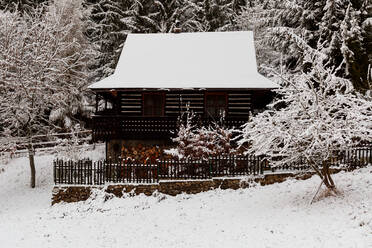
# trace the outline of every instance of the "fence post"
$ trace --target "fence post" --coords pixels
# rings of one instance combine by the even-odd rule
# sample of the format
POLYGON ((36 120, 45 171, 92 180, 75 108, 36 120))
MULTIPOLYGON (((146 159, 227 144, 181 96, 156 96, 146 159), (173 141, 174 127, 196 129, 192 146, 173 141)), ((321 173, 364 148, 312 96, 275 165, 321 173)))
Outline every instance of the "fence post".
POLYGON ((162 158, 161 160, 157 160, 157 183, 159 180, 159 171, 160 173, 159 165, 159 161, 161 166, 162 162, 162 158))
POLYGON ((232 175, 235 176, 236 176, 236 171, 233 157, 230 153, 228 156, 228 163, 227 163, 229 167, 233 169, 233 171, 232 175))
POLYGON ((252 174, 250 162, 250 155, 246 154, 244 158, 246 160, 247 168, 247 172, 249 175, 252 174))
POLYGON ((73 166, 69 166, 66 171, 70 172, 67 174, 69 175, 68 178, 68 183, 71 184, 73 183, 73 166))
MULTIPOLYGON (((115 182, 118 182, 119 178, 120 168, 118 162, 116 165, 116 175, 115 182)), ((110 160, 111 166, 112 164, 112 160, 110 160)))
POLYGON ((58 173, 59 183, 63 182, 62 181, 61 178, 62 180, 61 175, 62 171, 63 173, 63 161, 61 160, 57 161, 59 162, 59 167, 58 165, 59 168, 58 173))
POLYGON ((212 163, 213 159, 211 157, 208 159, 209 171, 209 178, 212 178, 212 163))
POLYGON ((54 160, 53 163, 53 176, 54 184, 56 184, 56 163, 58 162, 55 162, 59 160, 57 159, 58 160, 54 160))
POLYGON ((263 157, 260 157, 259 159, 260 169, 260 173, 261 175, 264 174, 263 161, 263 157))
POLYGON ((104 162, 100 161, 100 162, 102 166, 102 180, 103 180, 102 184, 105 184, 106 180, 106 164, 104 162))
POLYGON ((145 167, 146 173, 145 172, 146 178, 146 182, 148 183, 150 182, 151 170, 150 172, 151 168, 151 161, 150 159, 147 161, 150 161, 150 163, 146 163, 145 167))

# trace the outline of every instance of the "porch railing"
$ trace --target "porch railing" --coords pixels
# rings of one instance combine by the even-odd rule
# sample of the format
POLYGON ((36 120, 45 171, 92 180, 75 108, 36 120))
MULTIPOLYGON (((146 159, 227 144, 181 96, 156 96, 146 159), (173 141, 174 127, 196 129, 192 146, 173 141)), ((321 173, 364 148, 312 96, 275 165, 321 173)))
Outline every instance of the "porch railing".
MULTIPOLYGON (((178 118, 175 116, 153 117, 137 116, 106 115, 105 116, 97 115, 92 118, 93 141, 106 140, 116 138, 134 138, 138 139, 149 138, 169 137, 177 129, 178 123, 178 118)), ((224 120, 224 125, 228 127, 238 127, 244 124, 247 120, 243 118, 235 118, 231 117, 224 120)), ((215 120, 208 118, 200 118, 199 121, 201 125, 207 125, 215 120)))

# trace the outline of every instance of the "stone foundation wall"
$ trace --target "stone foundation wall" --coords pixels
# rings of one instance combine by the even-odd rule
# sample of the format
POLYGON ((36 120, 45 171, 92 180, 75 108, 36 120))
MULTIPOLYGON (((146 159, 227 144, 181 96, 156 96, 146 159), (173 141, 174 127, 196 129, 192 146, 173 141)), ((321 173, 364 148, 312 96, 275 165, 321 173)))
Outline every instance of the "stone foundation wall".
POLYGON ((75 202, 87 200, 90 196, 92 188, 104 189, 108 194, 111 194, 117 197, 122 197, 124 193, 131 193, 134 195, 144 194, 150 197, 154 192, 158 192, 173 196, 183 193, 191 194, 195 194, 219 188, 222 189, 233 189, 246 188, 255 184, 266 185, 283 182, 289 178, 294 178, 300 180, 304 180, 309 178, 315 173, 307 173, 295 175, 291 173, 283 173, 281 174, 271 174, 260 177, 252 178, 248 178, 248 180, 244 180, 235 178, 215 178, 210 180, 176 181, 161 181, 157 184, 141 185, 110 185, 106 187, 98 186, 55 186, 53 190, 52 201, 52 205, 61 202, 75 202))
POLYGON ((91 187, 77 186, 69 186, 71 187, 65 186, 67 187, 54 187, 54 188, 52 192, 52 205, 56 203, 62 202, 66 202, 68 203, 73 202, 84 201, 88 199, 90 197, 91 193, 91 187))

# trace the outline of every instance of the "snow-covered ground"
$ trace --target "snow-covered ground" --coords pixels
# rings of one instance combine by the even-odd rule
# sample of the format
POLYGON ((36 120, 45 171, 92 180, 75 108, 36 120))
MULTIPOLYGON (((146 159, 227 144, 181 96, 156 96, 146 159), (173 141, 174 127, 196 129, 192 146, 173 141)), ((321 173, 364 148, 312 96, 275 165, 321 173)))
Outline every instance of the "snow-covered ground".
POLYGON ((29 189, 29 170, 27 158, 16 158, 6 165, 0 165, 5 171, 0 173, 0 247, 8 248, 19 247, 57 248, 77 247, 81 248, 108 247, 240 247, 349 247, 372 247, 372 166, 349 173, 340 173, 334 176, 337 185, 342 194, 336 197, 332 196, 308 205, 319 183, 317 176, 305 181, 289 180, 283 183, 263 187, 259 186, 243 190, 216 190, 195 195, 181 195, 174 197, 163 195, 148 197, 142 195, 123 199, 113 198, 104 202, 104 195, 100 192, 86 202, 50 206, 52 186, 52 156, 38 156, 36 160, 37 170, 37 189, 29 189))

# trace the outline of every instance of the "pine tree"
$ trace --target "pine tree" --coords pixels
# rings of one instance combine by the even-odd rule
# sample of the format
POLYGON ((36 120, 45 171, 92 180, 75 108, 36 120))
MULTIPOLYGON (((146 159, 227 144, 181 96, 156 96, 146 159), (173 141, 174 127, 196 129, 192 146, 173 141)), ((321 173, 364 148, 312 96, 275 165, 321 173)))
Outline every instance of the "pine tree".
POLYGON ((341 32, 342 42, 341 51, 343 55, 345 62, 345 75, 350 78, 356 88, 361 89, 368 89, 367 77, 368 71, 368 56, 364 48, 363 44, 364 40, 362 34, 362 27, 360 24, 360 13, 353 8, 350 3, 345 15, 345 18, 341 24, 341 32))
POLYGON ((365 9, 366 10, 362 11, 362 20, 363 22, 362 27, 362 31, 364 43, 364 49, 367 51, 369 63, 367 64, 372 65, 372 54, 371 50, 372 44, 372 3, 367 4, 367 1, 365 4, 365 9))
MULTIPOLYGON (((126 36, 130 29, 122 25, 122 18, 124 18, 124 12, 129 9, 129 5, 120 5, 117 1, 107 0, 87 0, 87 4, 91 12, 89 17, 91 21, 91 27, 86 31, 90 41, 97 46, 100 52, 96 60, 96 64, 93 68, 95 69, 96 75, 94 75, 95 81, 110 75, 114 72, 121 50, 123 44, 125 40, 126 36)), ((127 2, 129 1, 122 1, 121 3, 127 2)))
POLYGON ((39 6, 43 3, 47 2, 49 0, 0 0, 0 9, 5 10, 13 11, 17 9, 19 11, 22 13, 25 12, 32 12, 34 8, 38 7, 39 6))
POLYGON ((218 31, 231 30, 235 29, 234 22, 234 16, 239 13, 240 8, 244 3, 246 1, 226 0, 203 0, 203 15, 202 19, 205 24, 204 25, 208 27, 208 31, 218 31))
POLYGON ((120 55, 125 40, 128 33, 147 33, 172 32, 177 23, 183 32, 196 31, 203 31, 203 26, 197 19, 197 13, 201 9, 191 0, 167 0, 163 1, 133 0, 120 1, 108 0, 88 0, 88 4, 91 9, 91 19, 93 23, 91 30, 88 33, 91 41, 95 44, 100 47, 100 54, 98 59, 97 72, 97 79, 105 77, 113 73, 120 55))
MULTIPOLYGON (((266 32, 261 46, 268 45, 283 55, 283 63, 287 69, 297 72, 307 69, 312 64, 303 63, 304 53, 303 47, 299 46, 294 40, 297 36, 304 40, 305 44, 315 48, 320 49, 325 56, 323 62, 327 66, 338 68, 337 75, 351 80, 357 90, 364 91, 368 88, 367 78, 368 64, 368 52, 366 44, 367 40, 363 31, 363 23, 366 18, 364 13, 366 8, 366 1, 359 0, 351 1, 342 0, 338 1, 334 0, 325 1, 327 0, 307 1, 303 0, 291 1, 275 1, 267 0, 263 2, 257 1, 252 4, 257 12, 255 14, 259 16, 257 25, 260 31, 266 32), (343 28, 341 33, 340 27, 343 28)), ((246 10, 238 17, 240 25, 244 27, 244 18, 249 22, 253 21, 246 17, 252 8, 247 6, 246 10)), ((273 60, 274 67, 278 68, 278 60, 273 60)))
POLYGON ((92 27, 88 32, 91 41, 95 44, 100 47, 100 53, 96 67, 96 81, 113 73, 120 55, 125 40, 128 33, 162 33, 172 32, 176 26, 183 32, 196 32, 205 31, 228 30, 235 29, 234 19, 234 15, 239 13, 241 6, 245 4, 245 0, 139 0, 86 0, 91 10, 92 27))

